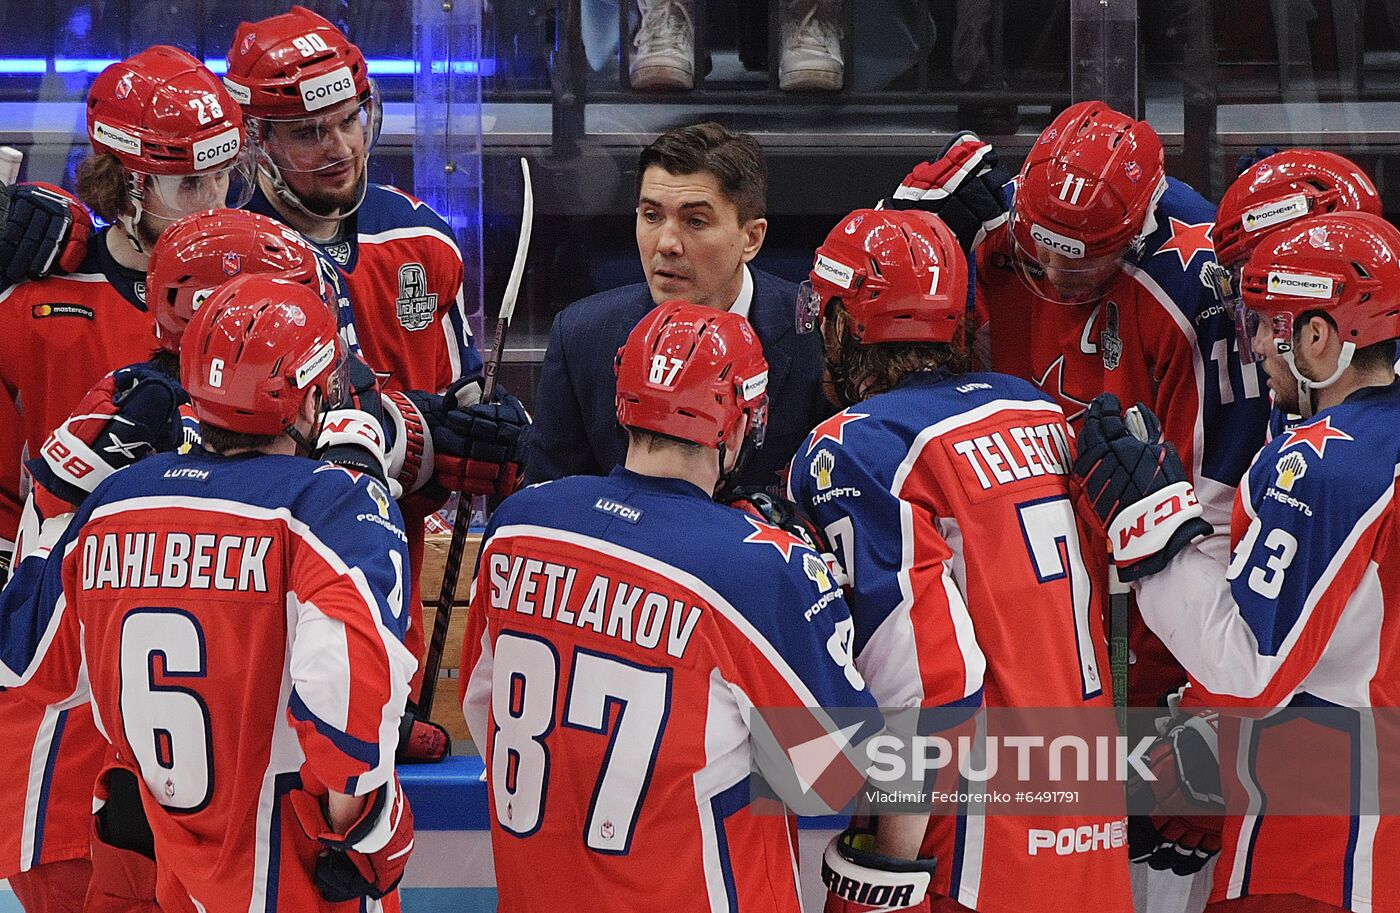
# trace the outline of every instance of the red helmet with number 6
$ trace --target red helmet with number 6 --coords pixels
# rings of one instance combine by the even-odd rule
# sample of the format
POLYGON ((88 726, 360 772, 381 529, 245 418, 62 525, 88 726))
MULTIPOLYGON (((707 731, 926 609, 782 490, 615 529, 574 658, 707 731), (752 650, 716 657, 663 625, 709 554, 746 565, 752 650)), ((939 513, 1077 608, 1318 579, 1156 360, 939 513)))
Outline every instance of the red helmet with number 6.
POLYGON ((297 418, 303 401, 313 388, 321 390, 323 402, 339 402, 344 382, 344 348, 337 334, 336 319, 316 292, 304 285, 267 275, 241 275, 218 288, 190 322, 181 354, 181 383, 192 399, 199 420, 229 431, 258 435, 275 435, 289 430, 297 418))
POLYGON ((1294 322, 1306 312, 1323 311, 1336 323, 1347 361, 1351 358, 1345 347, 1360 348, 1400 337, 1400 231, 1379 216, 1364 212, 1342 212, 1313 216, 1269 234, 1255 249, 1243 270, 1242 295, 1251 337, 1262 319, 1271 322, 1280 353, 1291 350, 1294 322))
POLYGON ((1015 263, 1024 283, 1040 296, 1070 304, 1095 299, 1102 290, 1101 276, 1112 276, 1111 266, 1121 259, 1143 233, 1152 209, 1166 187, 1163 145, 1151 126, 1114 110, 1102 101, 1086 101, 1067 108, 1042 133, 1026 159, 1019 176, 1009 221, 1015 263))
POLYGON ((312 289, 335 312, 314 251, 298 235, 275 220, 259 214, 238 210, 218 210, 189 215, 166 229, 152 253, 147 272, 147 298, 154 312, 157 341, 164 350, 178 355, 184 330, 198 309, 217 288, 237 275, 269 273, 312 289))
POLYGON ((742 419, 749 418, 745 438, 760 446, 766 426, 768 367, 759 341, 749 323, 738 315, 682 301, 669 301, 655 308, 631 333, 618 353, 615 365, 617 380, 617 416, 621 427, 638 429, 728 452, 741 445, 742 419))
POLYGON ((815 254, 813 269, 798 291, 798 331, 806 333, 815 330, 833 299, 840 299, 849 316, 851 334, 863 345, 893 342, 953 342, 967 307, 968 266, 952 231, 937 216, 917 210, 862 210, 851 213, 833 228, 815 254))
POLYGON ((1242 173, 1225 193, 1220 202, 1214 232, 1217 261, 1227 267, 1241 266, 1261 239, 1280 226, 1306 216, 1335 212, 1356 211, 1382 215, 1382 207, 1376 187, 1357 165, 1336 153, 1309 149, 1289 149, 1264 158, 1242 173))

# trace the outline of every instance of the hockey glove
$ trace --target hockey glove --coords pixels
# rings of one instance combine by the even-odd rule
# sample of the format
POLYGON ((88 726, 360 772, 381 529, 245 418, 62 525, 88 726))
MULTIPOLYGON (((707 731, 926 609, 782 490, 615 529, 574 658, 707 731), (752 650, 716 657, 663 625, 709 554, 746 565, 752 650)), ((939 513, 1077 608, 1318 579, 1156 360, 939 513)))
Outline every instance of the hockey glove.
POLYGON ((823 853, 821 878, 828 891, 824 910, 828 913, 859 913, 890 910, 930 911, 931 907, 928 891, 937 863, 936 859, 903 859, 886 856, 873 851, 874 832, 849 828, 832 839, 823 853))
POLYGON ((823 558, 838 585, 844 588, 849 582, 849 578, 837 559, 824 531, 803 513, 798 505, 784 498, 775 496, 761 490, 747 491, 741 488, 726 500, 726 504, 786 531, 805 543, 823 558))
POLYGON ((1108 536, 1120 579, 1129 582, 1162 570, 1173 557, 1196 537, 1209 534, 1213 529, 1202 517, 1202 510, 1173 445, 1162 440, 1159 420, 1146 406, 1139 404, 1124 417, 1118 399, 1108 392, 1095 398, 1086 413, 1078 441, 1078 454, 1073 466, 1071 484, 1080 513, 1108 536))
POLYGON ((408 396, 426 421, 432 440, 434 482, 447 491, 457 491, 472 495, 504 496, 514 492, 519 482, 530 418, 519 399, 497 384, 491 402, 480 402, 481 383, 473 378, 456 381, 442 396, 410 391, 408 396))
POLYGON ((1007 207, 1002 188, 1011 176, 999 165, 995 149, 970 132, 964 131, 954 136, 936 160, 920 163, 906 176, 892 198, 882 201, 881 208, 900 209, 917 208, 939 216, 953 231, 965 253, 970 255, 990 232, 1007 220, 1007 207))
POLYGON ((0 232, 0 278, 8 285, 28 279, 37 279, 59 272, 72 272, 84 259, 92 229, 91 216, 78 199, 59 187, 44 183, 24 183, 0 187, 0 208, 3 212, 3 228, 0 232))
POLYGON ((434 763, 444 760, 450 753, 450 736, 443 727, 424 716, 411 701, 406 707, 400 725, 396 761, 401 764, 434 763))
POLYGON ((322 810, 320 799, 303 790, 293 790, 288 796, 302 829, 325 848, 317 863, 314 878, 322 897, 334 904, 364 897, 379 899, 392 892, 401 879, 414 843, 413 814, 396 775, 370 797, 360 818, 342 834, 330 832, 322 810))
POLYGON ((179 406, 190 401, 176 380, 146 362, 122 368, 106 376, 88 392, 71 416, 48 437, 41 449, 41 456, 26 463, 34 477, 49 493, 75 507, 109 475, 151 453, 177 450, 184 438, 179 406))
POLYGON ((1280 149, 1275 146, 1256 146, 1253 153, 1238 156, 1235 165, 1236 176, 1241 175, 1264 159, 1278 153, 1280 149))
POLYGON ((355 409, 335 409, 327 413, 319 436, 314 457, 345 468, 365 473, 386 486, 391 496, 397 498, 401 492, 397 482, 389 481, 383 428, 368 413, 355 409))
POLYGON ((1220 851, 1224 806, 1221 790, 1217 732, 1218 716, 1213 713, 1183 713, 1158 723, 1165 731, 1148 750, 1146 761, 1156 781, 1148 781, 1137 776, 1130 777, 1128 788, 1129 806, 1132 811, 1152 810, 1150 815, 1135 815, 1129 822, 1129 851, 1132 862, 1146 862, 1151 868, 1186 876, 1197 872, 1220 851))

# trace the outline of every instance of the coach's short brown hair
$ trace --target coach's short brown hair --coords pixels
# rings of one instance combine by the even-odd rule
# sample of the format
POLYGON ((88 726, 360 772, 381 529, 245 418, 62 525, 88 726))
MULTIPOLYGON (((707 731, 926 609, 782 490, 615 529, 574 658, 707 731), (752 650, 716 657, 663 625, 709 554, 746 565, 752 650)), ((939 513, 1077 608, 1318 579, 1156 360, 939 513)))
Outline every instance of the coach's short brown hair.
POLYGON ((663 134, 641 151, 638 165, 637 188, 639 194, 643 176, 650 167, 657 166, 674 175, 707 173, 715 177, 726 199, 736 207, 740 224, 765 216, 767 175, 766 165, 761 148, 755 139, 747 133, 729 131, 717 123, 708 122, 674 129, 663 134))

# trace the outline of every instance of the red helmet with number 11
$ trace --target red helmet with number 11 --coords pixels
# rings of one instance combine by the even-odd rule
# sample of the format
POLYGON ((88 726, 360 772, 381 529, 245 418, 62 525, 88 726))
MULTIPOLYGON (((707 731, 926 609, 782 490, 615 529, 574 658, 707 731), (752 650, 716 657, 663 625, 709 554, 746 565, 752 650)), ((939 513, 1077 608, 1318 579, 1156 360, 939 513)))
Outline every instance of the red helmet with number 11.
POLYGON ((659 306, 633 330, 618 352, 615 367, 617 378, 617 413, 619 425, 727 451, 740 447, 746 438, 760 446, 766 426, 768 367, 759 341, 746 319, 725 311, 681 301, 670 301, 659 306))
POLYGON ((1080 303, 1096 299, 1115 272, 1114 268, 1145 232, 1150 213, 1166 187, 1163 146, 1152 126, 1116 111, 1101 101, 1086 101, 1067 108, 1042 133, 1026 159, 1019 177, 1008 221, 1016 269, 1026 286, 1041 297, 1064 303, 1080 303))
POLYGON ((252 274, 240 276, 218 288, 190 322, 181 354, 181 384, 189 394, 199 420, 228 431, 257 435, 274 435, 291 431, 306 396, 319 388, 323 404, 340 402, 344 385, 345 350, 337 334, 336 318, 316 292, 306 286, 267 275, 252 274))

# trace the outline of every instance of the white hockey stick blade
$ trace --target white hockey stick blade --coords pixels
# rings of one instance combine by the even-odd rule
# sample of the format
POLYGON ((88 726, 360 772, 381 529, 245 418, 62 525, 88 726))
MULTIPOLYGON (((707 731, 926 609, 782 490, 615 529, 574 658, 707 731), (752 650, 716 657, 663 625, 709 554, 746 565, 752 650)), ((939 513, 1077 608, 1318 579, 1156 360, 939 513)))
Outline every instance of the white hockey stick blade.
POLYGON ((530 167, 526 158, 522 157, 520 161, 522 170, 524 187, 521 226, 513 265, 503 297, 498 318, 508 323, 512 319, 522 279, 532 232, 533 218, 533 192, 530 167))

